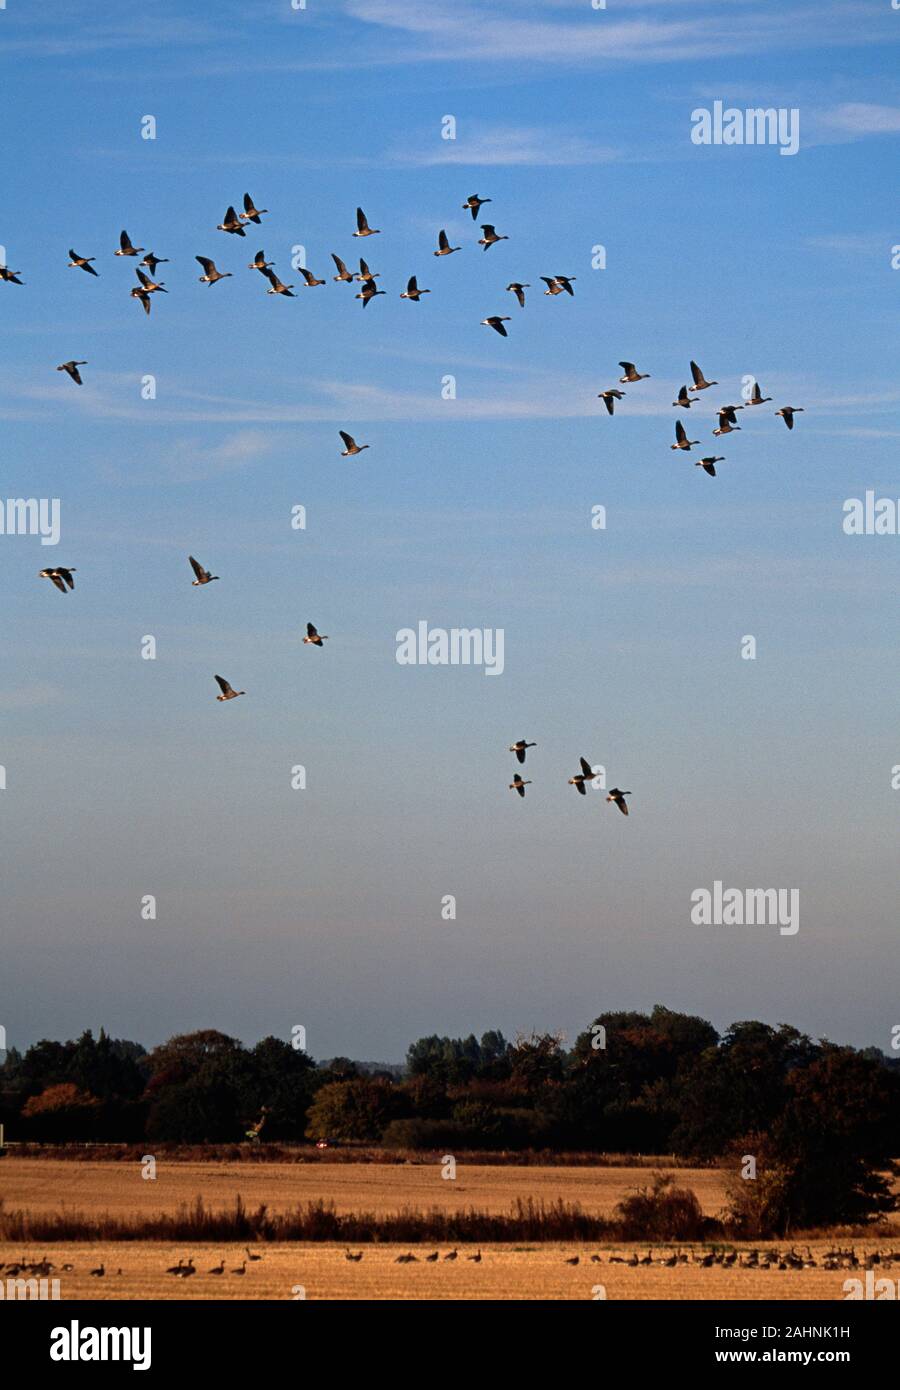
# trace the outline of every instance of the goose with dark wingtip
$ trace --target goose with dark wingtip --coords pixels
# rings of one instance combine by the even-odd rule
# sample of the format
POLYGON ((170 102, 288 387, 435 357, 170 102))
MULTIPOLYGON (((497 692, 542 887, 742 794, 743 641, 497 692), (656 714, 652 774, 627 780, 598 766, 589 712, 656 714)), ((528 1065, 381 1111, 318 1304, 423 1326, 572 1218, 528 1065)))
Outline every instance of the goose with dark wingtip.
POLYGON ((87 365, 87 361, 70 360, 56 367, 56 371, 65 371, 78 386, 83 384, 81 375, 77 368, 82 365, 87 365))

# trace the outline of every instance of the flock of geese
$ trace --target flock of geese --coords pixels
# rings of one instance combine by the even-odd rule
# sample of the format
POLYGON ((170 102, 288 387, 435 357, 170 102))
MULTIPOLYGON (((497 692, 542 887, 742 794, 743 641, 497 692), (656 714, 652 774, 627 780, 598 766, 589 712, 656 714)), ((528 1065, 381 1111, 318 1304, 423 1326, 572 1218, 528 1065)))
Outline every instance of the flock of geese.
MULTIPOLYGON (((574 786, 579 794, 585 797, 587 784, 593 782, 598 775, 584 757, 579 757, 581 771, 568 779, 568 785, 574 786)), ((606 798, 607 803, 614 803, 626 817, 630 812, 624 797, 632 795, 631 791, 624 791, 614 787, 609 792, 606 798)), ((508 751, 513 752, 521 765, 525 763, 527 748, 537 747, 536 743, 521 739, 510 745, 508 751)), ((531 784, 531 779, 523 779, 519 773, 515 773, 509 789, 517 792, 520 797, 524 799, 526 786, 531 784)))

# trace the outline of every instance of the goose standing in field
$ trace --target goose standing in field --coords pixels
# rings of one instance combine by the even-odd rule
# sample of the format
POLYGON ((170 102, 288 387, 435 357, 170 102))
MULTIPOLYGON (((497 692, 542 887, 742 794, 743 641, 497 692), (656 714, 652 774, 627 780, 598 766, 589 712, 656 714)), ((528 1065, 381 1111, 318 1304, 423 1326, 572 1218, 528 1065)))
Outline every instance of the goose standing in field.
POLYGON ((686 409, 690 409, 695 402, 690 398, 686 385, 683 384, 680 388, 677 400, 672 403, 673 407, 680 407, 686 409))
POLYGON ((320 635, 313 623, 307 622, 307 634, 302 640, 304 644, 310 644, 315 645, 321 648, 324 640, 330 640, 327 635, 320 635))
POLYGON ((428 289, 420 289, 417 284, 417 276, 411 276, 408 282, 406 291, 401 293, 401 299, 406 299, 418 303, 421 295, 432 292, 428 289))
POLYGON ((438 237, 438 249, 433 252, 433 255, 437 257, 445 256, 461 250, 461 247, 452 247, 449 243, 445 229, 440 229, 438 237))
POLYGON ((4 265, 0 267, 0 280, 9 283, 20 285, 24 284, 19 277, 22 272, 14 272, 4 265))
POLYGON ((242 695, 246 695, 246 691, 235 691, 227 680, 216 674, 214 678, 219 686, 222 693, 216 697, 217 701, 228 701, 242 695))
POLYGON ((352 235, 358 238, 366 237, 380 233, 380 229, 373 229, 369 226, 366 215, 359 206, 356 213, 357 229, 352 235))
POLYGON ((264 273, 265 277, 269 282, 269 289, 265 292, 270 295, 281 295, 287 297, 296 297, 293 293, 293 285, 286 285, 282 283, 277 275, 270 269, 266 269, 264 273))
POLYGON ((340 430, 339 433, 341 438, 345 445, 345 449, 341 453, 342 457, 354 456, 371 447, 368 444, 358 445, 353 437, 347 432, 340 430))
POLYGON ((229 205, 222 223, 217 225, 216 229, 231 234, 238 235, 242 237, 246 236, 246 230, 244 225, 238 216, 233 206, 229 205))
POLYGON ((796 413, 803 413, 804 408, 799 408, 790 406, 786 406, 775 412, 776 416, 782 417, 788 429, 792 431, 794 422, 793 418, 796 413))
POLYGON ((198 278, 201 283, 205 283, 211 285, 222 279, 232 277, 232 272, 219 272, 213 260, 198 255, 194 257, 204 270, 204 275, 198 278))
POLYGON ((378 278, 380 278, 380 273, 372 273, 366 261, 360 258, 359 264, 360 268, 359 272, 352 277, 357 281, 363 283, 372 283, 378 278))
POLYGON ((610 415, 614 415, 615 402, 624 398, 625 394, 616 388, 612 388, 598 394, 598 397, 604 401, 607 411, 610 415))
POLYGON ((477 1254, 471 1255, 467 1255, 466 1259, 471 1262, 480 1263, 482 1262, 482 1253, 480 1249, 477 1254))
POLYGON ((531 784, 531 779, 523 780, 519 774, 515 772, 513 782, 509 784, 509 789, 518 792, 519 796, 525 798, 525 787, 531 784))
POLYGON ((577 1266, 581 1258, 577 1255, 565 1258, 565 1264, 572 1266, 577 1266))
POLYGON ((481 206, 492 201, 492 199, 482 199, 476 194, 469 196, 466 201, 462 206, 463 210, 470 209, 473 221, 477 221, 477 216, 481 206))
POLYGON ((64 594, 69 590, 74 590, 75 585, 72 576, 76 571, 73 567, 64 567, 58 566, 45 569, 39 572, 39 577, 50 579, 57 588, 64 594))
POLYGON ((314 274, 306 268, 300 267, 298 272, 303 276, 305 283, 304 287, 311 287, 324 286, 326 281, 316 278, 314 274))
POLYGON ((56 367, 56 371, 65 371, 79 387, 83 383, 81 375, 77 368, 82 365, 87 365, 87 361, 82 361, 70 360, 56 367))
POLYGON ((225 1270, 225 1261, 223 1256, 218 1265, 209 1269, 208 1274, 213 1275, 220 1276, 224 1274, 225 1270))
POLYGON ((736 422, 736 410, 744 407, 727 406, 719 409, 718 413, 718 426, 713 431, 713 436, 720 436, 740 429, 736 422))
POLYGON ((69 248, 69 255, 70 259, 68 264, 70 268, 79 268, 96 277, 99 275, 93 268, 92 262, 95 258, 88 258, 80 256, 73 250, 69 248))
POLYGON ((344 261, 334 253, 330 253, 338 272, 333 278, 335 282, 343 282, 352 283, 355 277, 348 269, 344 261))
POLYGON ((156 269, 159 264, 165 263, 169 263, 168 258, 160 258, 151 252, 147 252, 141 261, 141 265, 147 267, 151 275, 155 275, 156 269))
POLYGON ((677 421, 675 426, 676 442, 669 447, 672 449, 677 449, 689 451, 692 446, 699 443, 699 441, 690 441, 681 422, 677 421))
POLYGON ((438 1262, 439 1258, 439 1252, 437 1250, 425 1257, 425 1262, 432 1263, 438 1262))
POLYGON ((219 579, 219 576, 214 576, 200 564, 193 556, 189 556, 189 562, 196 577, 192 582, 192 586, 202 586, 219 579))
POLYGON ((240 216, 242 221, 251 221, 259 226, 262 215, 268 213, 268 209, 257 209, 249 193, 243 194, 243 205, 244 211, 240 216))
POLYGON ((135 272, 140 283, 148 294, 156 292, 167 292, 164 285, 160 282, 156 282, 143 272, 140 268, 136 268, 135 272))
POLYGON ((586 782, 591 782, 596 775, 587 760, 582 757, 579 760, 582 771, 568 779, 568 784, 575 786, 576 790, 582 795, 586 795, 586 782))
POLYGON ((253 261, 248 264, 248 268, 257 270, 263 274, 276 263, 265 260, 264 250, 258 250, 253 261))
POLYGON ((526 283, 512 282, 506 286, 508 292, 514 293, 521 308, 525 308, 525 289, 530 288, 530 284, 526 283))
POLYGON ((373 278, 364 281, 361 292, 354 297, 362 301, 364 309, 369 304, 367 303, 379 295, 386 295, 385 291, 377 289, 373 278))
POLYGON ((481 228, 484 235, 478 242, 486 251, 493 245, 503 240, 510 239, 506 235, 501 236, 496 233, 495 228, 492 224, 483 224, 481 228))
POLYGON ((508 337, 508 333, 505 327, 505 323, 510 321, 509 316, 501 316, 493 315, 481 321, 481 325, 490 327, 499 334, 504 337, 508 337))
POLYGON ((455 1262, 458 1258, 458 1251, 455 1247, 452 1251, 444 1255, 443 1260, 446 1262, 455 1262))
POLYGON ((720 461, 725 461, 723 456, 708 456, 695 461, 695 465, 703 468, 705 472, 714 477, 716 476, 715 464, 720 461))
POLYGON ((627 796, 633 794, 629 791, 622 791, 617 788, 612 788, 606 798, 606 801, 615 803, 620 811, 627 816, 629 813, 628 807, 624 799, 627 796))
POLYGON ((105 1266, 102 1262, 97 1268, 90 1270, 90 1275, 93 1277, 104 1277, 106 1272, 105 1270, 105 1266))
POLYGON ((707 381, 704 376, 702 371, 696 362, 691 359, 690 368, 694 384, 690 390, 695 392, 706 389, 714 385, 720 384, 716 381, 707 381))
POLYGON ((120 234, 120 245, 118 250, 114 254, 118 257, 125 257, 136 256, 145 252, 145 248, 141 247, 134 247, 130 240, 127 231, 122 230, 120 234))
POLYGON ((752 391, 746 402, 747 406, 756 406, 771 401, 772 398, 762 396, 760 386, 758 381, 754 381, 752 391))
POLYGON ((261 1261, 263 1257, 258 1254, 254 1254, 250 1252, 248 1247, 245 1247, 245 1253, 249 1262, 257 1262, 261 1261))
POLYGON ((619 364, 623 371, 624 375, 619 379, 621 384, 631 383, 635 383, 643 379, 649 379, 649 374, 638 373, 634 363, 620 360, 619 364))
POLYGON ((363 1250, 356 1253, 351 1252, 349 1248, 345 1248, 345 1260, 357 1263, 361 1261, 363 1257, 363 1250))
POLYGON ((149 292, 141 286, 134 286, 130 292, 130 296, 140 302, 146 314, 150 316, 151 310, 151 297, 149 292))
POLYGON ((244 1276, 246 1272, 246 1261, 245 1259, 240 1267, 236 1267, 231 1270, 231 1274, 238 1276, 244 1276))
POLYGON ((526 758, 526 749, 537 746, 535 742, 529 742, 522 739, 509 746, 508 751, 514 752, 519 763, 524 765, 526 758))
POLYGON ((178 1273, 179 1277, 186 1279, 196 1274, 196 1267, 191 1256, 178 1273))

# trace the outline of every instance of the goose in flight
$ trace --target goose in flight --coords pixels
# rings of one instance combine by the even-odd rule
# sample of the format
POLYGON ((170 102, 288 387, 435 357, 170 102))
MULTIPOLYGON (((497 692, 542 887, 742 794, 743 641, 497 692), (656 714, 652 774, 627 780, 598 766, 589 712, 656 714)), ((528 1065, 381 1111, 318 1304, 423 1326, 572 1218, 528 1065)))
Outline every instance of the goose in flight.
POLYGON ((150 316, 151 310, 151 297, 149 292, 141 286, 134 286, 130 292, 130 297, 134 298, 140 302, 146 314, 150 316))
POLYGON ((723 456, 708 456, 696 461, 694 466, 699 466, 703 468, 705 472, 714 477, 716 476, 715 464, 720 461, 725 461, 723 456))
POLYGON ((216 697, 217 701, 226 701, 245 695, 246 691, 235 691, 227 680, 219 675, 215 675, 215 680, 219 686, 222 693, 216 697))
POLYGON ((544 294, 550 296, 557 296, 563 292, 563 287, 555 277, 540 276, 541 280, 549 287, 545 290, 544 294))
POLYGON ((74 567, 56 567, 45 569, 39 572, 39 577, 50 579, 55 586, 64 594, 69 590, 74 590, 75 585, 72 576, 75 571, 74 567))
POLYGON ((517 791, 520 797, 525 798, 525 786, 532 784, 530 779, 523 780, 518 773, 515 772, 513 782, 509 784, 509 789, 517 791))
POLYGON ((0 267, 0 279, 6 282, 22 285, 25 284, 18 278, 21 272, 14 272, 4 265, 0 267))
POLYGON ((298 272, 303 276, 305 283, 304 287, 311 287, 324 286, 326 281, 316 278, 314 274, 306 268, 300 267, 298 272))
POLYGON ((422 294, 430 293, 431 291, 427 289, 419 289, 416 276, 411 276, 408 282, 406 291, 402 293, 399 297, 418 303, 422 294))
POLYGON ((120 234, 120 247, 114 254, 118 257, 124 257, 135 256, 144 252, 146 248, 140 247, 135 248, 132 244, 126 230, 122 230, 120 234))
POLYGON ((69 249, 70 262, 68 263, 70 268, 80 268, 97 278, 98 273, 93 268, 92 262, 96 258, 87 258, 80 256, 73 250, 69 249))
POLYGON ((629 791, 622 791, 617 788, 612 788, 606 798, 607 803, 614 802, 622 813, 627 816, 629 814, 628 807, 624 799, 628 795, 633 794, 629 791))
POLYGON ((247 264, 249 269, 257 269, 260 273, 264 273, 276 263, 265 260, 264 250, 259 250, 256 254, 253 261, 247 264))
POLYGON ((614 410, 615 402, 624 398, 625 394, 616 388, 612 388, 598 394, 598 398, 603 399, 608 413, 613 416, 614 410))
POLYGON ((370 300, 379 295, 386 295, 385 291, 377 289, 373 279, 364 280, 361 292, 354 297, 362 300, 364 309, 370 300))
POLYGON ((462 206, 463 210, 467 209, 471 210, 472 217, 473 221, 477 220, 477 216, 481 206, 492 201, 492 199, 482 199, 476 194, 469 196, 466 201, 462 206))
POLYGON ((265 292, 270 295, 282 295, 288 297, 296 297, 293 293, 293 285, 287 285, 283 284, 273 270, 268 268, 263 272, 265 277, 269 282, 269 289, 265 292))
POLYGON ((218 580, 219 576, 214 576, 207 570, 203 568, 193 556, 189 556, 189 562, 196 577, 192 582, 192 586, 202 586, 214 580, 218 580))
POLYGON ((681 422, 677 421, 675 426, 676 442, 669 447, 672 449, 677 449, 689 451, 691 447, 700 442, 689 440, 681 422))
POLYGON ((521 308, 525 308, 525 289, 530 288, 530 284, 526 283, 512 282, 506 286, 507 292, 514 293, 521 308))
POLYGON ((380 273, 372 273, 366 261, 361 258, 359 263, 360 267, 360 272, 353 277, 356 281, 364 283, 369 282, 373 282, 380 277, 380 273))
POLYGON ((65 371, 72 379, 79 386, 83 384, 82 378, 78 369, 80 365, 87 365, 86 361, 71 360, 60 365, 55 369, 58 371, 65 371))
POLYGON ((345 445, 345 449, 342 452, 342 457, 352 456, 360 453, 365 449, 370 448, 369 444, 358 445, 353 437, 347 432, 340 430, 339 433, 341 438, 345 445))
POLYGON ((803 413, 804 408, 800 408, 791 406, 786 406, 775 412, 776 416, 782 417, 786 426, 789 430, 793 430, 793 416, 797 413, 803 413))
POLYGON ((204 275, 198 278, 201 283, 206 283, 210 286, 223 278, 228 278, 233 274, 230 272, 219 272, 213 260, 198 255, 194 257, 204 270, 204 275))
POLYGON ((246 230, 244 225, 238 216, 233 206, 229 205, 222 223, 217 225, 217 230, 243 237, 246 236, 246 230))
POLYGON ((310 644, 322 647, 324 640, 330 640, 327 635, 320 635, 313 623, 307 622, 307 634, 302 640, 304 644, 310 644))
POLYGON ((772 398, 762 396, 760 386, 758 381, 754 381, 752 392, 746 403, 750 406, 756 406, 771 401, 772 398))
MULTIPOLYGON (((574 277, 558 274, 553 277, 553 282, 557 285, 571 297, 574 297, 574 292, 571 286, 573 281, 578 277, 574 277)), ((547 277, 540 277, 544 279, 547 277)), ((552 292, 548 290, 547 293, 552 292)))
POLYGON ((492 224, 482 224, 483 237, 477 243, 483 246, 486 252, 494 244, 498 242, 510 238, 507 236, 501 236, 496 233, 495 228, 492 224))
POLYGON ((449 243, 445 230, 441 229, 439 233, 438 238, 438 249, 433 252, 434 256, 438 257, 448 255, 460 250, 460 247, 452 247, 449 243))
POLYGON ((343 282, 352 283, 355 277, 348 269, 346 265, 342 259, 334 253, 330 253, 338 272, 333 278, 335 282, 343 282))
POLYGON ((620 361, 619 364, 625 374, 620 379, 620 383, 634 383, 644 379, 648 379, 650 374, 644 374, 637 372, 635 364, 627 361, 620 361))
POLYGON ((719 409, 718 413, 718 427, 712 431, 714 436, 720 436, 740 429, 736 422, 736 410, 744 407, 727 406, 719 409))
POLYGON ((380 234, 380 229, 372 229, 369 225, 365 213, 359 206, 356 213, 357 227, 357 231, 352 234, 357 238, 380 234))
POLYGON ((524 764, 526 757, 526 752, 527 748, 537 746, 535 742, 528 742, 523 739, 518 741, 514 744, 509 746, 509 751, 514 752, 520 764, 524 764))
POLYGON ((167 292, 163 284, 155 282, 140 269, 137 267, 135 272, 141 284, 148 293, 159 292, 167 292))
POLYGON ((704 376, 702 371, 696 362, 692 360, 690 363, 690 368, 694 384, 690 389, 692 391, 699 391, 720 383, 716 381, 707 381, 704 376))
POLYGON ((242 221, 251 221, 259 226, 262 215, 268 213, 268 209, 257 209, 249 193, 243 194, 243 203, 244 211, 240 216, 242 221))
POLYGON ((677 400, 672 403, 673 407, 680 407, 686 409, 690 409, 694 402, 688 394, 687 386, 683 384, 680 388, 677 400))
POLYGON ((155 274, 157 266, 162 263, 169 263, 168 258, 160 258, 151 252, 147 252, 141 261, 141 265, 147 267, 151 275, 155 274))
POLYGON ((579 760, 582 771, 568 779, 568 784, 575 786, 580 795, 586 795, 586 782, 591 782, 596 775, 587 760, 582 757, 579 760))
POLYGON ((508 333, 504 325, 506 322, 510 321, 509 316, 501 316, 493 315, 480 322, 484 326, 489 326, 503 337, 508 337, 508 333))

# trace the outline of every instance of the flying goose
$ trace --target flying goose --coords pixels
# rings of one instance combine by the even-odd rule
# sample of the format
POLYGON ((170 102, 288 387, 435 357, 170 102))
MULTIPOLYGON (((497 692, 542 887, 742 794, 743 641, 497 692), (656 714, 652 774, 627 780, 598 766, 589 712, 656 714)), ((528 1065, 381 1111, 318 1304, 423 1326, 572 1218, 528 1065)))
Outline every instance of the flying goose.
POLYGON ((580 795, 586 795, 586 788, 585 783, 593 780, 596 775, 587 760, 582 757, 579 760, 582 771, 568 779, 568 784, 575 786, 580 795))
POLYGON ((507 292, 513 292, 515 295, 521 308, 525 308, 525 289, 530 288, 530 284, 526 283, 512 282, 506 286, 507 292))
POLYGON ((622 813, 627 816, 629 814, 628 807, 624 800, 625 796, 633 794, 629 791, 622 791, 617 788, 612 788, 606 798, 607 803, 614 802, 622 813))
POLYGON ((509 316, 501 316, 493 315, 481 321, 481 325, 485 326, 489 326, 502 336, 508 337, 508 333, 504 325, 506 322, 510 321, 509 316))
POLYGON ((476 194, 470 195, 462 206, 463 210, 470 209, 473 221, 477 220, 477 216, 481 206, 492 201, 492 199, 482 199, 476 194))
POLYGON ((718 436, 741 429, 736 423, 736 410, 744 407, 727 406, 719 409, 718 413, 718 427, 713 430, 713 435, 718 436))
POLYGON ((253 262, 248 263, 248 268, 255 269, 264 274, 270 267, 274 266, 274 262, 266 261, 263 249, 256 252, 253 262))
POLYGON ((355 277, 348 269, 346 265, 342 259, 334 253, 330 254, 339 273, 333 277, 335 282, 345 282, 352 283, 355 277))
POLYGON ((307 622, 307 634, 302 640, 304 644, 310 644, 322 647, 324 640, 330 640, 327 635, 320 635, 313 623, 307 622))
POLYGON ((244 212, 240 214, 241 220, 254 222, 256 224, 260 224, 261 215, 268 213, 268 209, 257 209, 248 192, 243 195, 243 202, 244 212))
POLYGON ((752 406, 759 405, 771 401, 772 398, 762 396, 760 386, 758 381, 754 381, 753 388, 751 395, 747 400, 747 405, 752 406))
POLYGON ((450 246, 445 230, 441 229, 439 233, 438 238, 438 249, 433 252, 434 256, 438 257, 448 255, 460 250, 460 247, 454 247, 450 246))
POLYGON ((804 408, 799 408, 790 406, 786 406, 775 412, 776 416, 782 417, 785 424, 789 430, 793 430, 793 416, 797 413, 803 413, 804 408))
POLYGON ((155 282, 140 269, 137 267, 135 272, 141 284, 148 293, 159 292, 167 292, 163 284, 155 282))
POLYGON ((198 277, 200 282, 211 285, 224 278, 228 278, 233 274, 230 272, 219 272, 215 264, 211 259, 199 255, 194 257, 203 268, 205 272, 203 276, 198 277))
POLYGON ((708 381, 705 379, 702 371, 696 362, 692 360, 690 363, 690 368, 694 384, 690 389, 692 391, 699 391, 720 383, 716 381, 708 381))
POLYGON ((58 371, 65 371, 72 379, 79 386, 83 384, 81 375, 78 370, 79 365, 87 365, 87 361, 80 361, 72 360, 62 364, 55 369, 58 371))
POLYGON ((691 447, 700 442, 689 440, 681 422, 677 421, 675 426, 676 442, 669 447, 672 449, 679 449, 689 451, 691 447))
POLYGON ((214 580, 218 580, 220 576, 214 576, 201 565, 193 556, 189 556, 189 562, 196 577, 191 586, 202 586, 214 580))
POLYGON ((402 293, 399 297, 418 303, 421 295, 432 292, 427 289, 419 289, 416 276, 411 276, 408 282, 406 291, 402 293))
POLYGON ((75 571, 74 567, 57 567, 45 569, 39 572, 39 577, 48 578, 63 594, 67 592, 67 584, 69 590, 74 590, 75 585, 72 576, 75 571))
POLYGON ((634 362, 620 361, 619 364, 625 374, 620 379, 620 383, 634 383, 644 379, 648 379, 650 374, 644 374, 637 372, 634 362))
POLYGON ((486 252, 494 244, 498 242, 510 238, 507 236, 501 236, 496 234, 495 227, 491 224, 483 224, 481 228, 484 234, 482 238, 478 240, 478 244, 483 246, 486 252))
POLYGON ((118 257, 136 256, 146 250, 142 247, 135 248, 132 244, 126 230, 122 230, 120 234, 120 247, 114 254, 118 257))
POLYGON ((607 410, 611 416, 614 412, 615 401, 623 399, 626 394, 615 388, 612 388, 598 394, 598 398, 603 399, 607 410))
POLYGON ((355 238, 366 237, 380 233, 380 229, 374 229, 370 228, 365 214, 362 209, 358 207, 356 215, 357 225, 357 231, 352 234, 355 238))
POLYGON ((303 276, 305 283, 304 287, 311 287, 324 286, 326 281, 316 278, 314 274, 309 270, 299 266, 299 273, 303 276))
POLYGON ((725 461, 723 456, 708 456, 694 462, 696 466, 700 466, 711 476, 715 477, 716 473, 715 464, 720 461, 725 461))
POLYGON ((247 693, 244 691, 235 691, 227 680, 216 674, 214 678, 219 686, 222 693, 216 697, 217 701, 227 701, 247 693))
POLYGON ((386 295, 385 291, 377 289, 373 278, 363 281, 362 289, 360 293, 355 296, 356 299, 362 300, 364 309, 370 300, 379 295, 386 295))
POLYGON ((25 284, 18 278, 21 272, 13 272, 5 265, 0 267, 0 279, 6 282, 22 285, 25 284))
POLYGON ((149 269, 151 275, 155 275, 156 267, 162 263, 169 263, 168 258, 158 258, 153 252, 148 252, 142 259, 141 264, 149 269))
POLYGON ((509 746, 508 750, 515 753, 519 763, 524 764, 526 757, 526 752, 527 748, 537 746, 535 742, 528 742, 523 739, 509 746))
POLYGON ((524 780, 515 772, 513 782, 509 784, 509 789, 517 791, 520 797, 525 798, 525 787, 531 784, 530 779, 524 780))
POLYGON ((565 290, 566 294, 570 295, 574 300, 575 296, 575 292, 572 288, 572 281, 578 279, 578 275, 554 275, 553 279, 565 290))
POLYGON ((73 250, 69 249, 70 262, 68 263, 70 268, 80 268, 94 276, 98 276, 98 272, 93 269, 92 261, 96 258, 87 258, 80 256, 73 250))
POLYGON ((346 457, 355 455, 371 447, 367 444, 362 445, 358 445, 353 437, 345 431, 340 430, 339 434, 345 445, 345 449, 342 452, 341 456, 346 457))
POLYGON ((229 206, 226 211, 223 223, 217 225, 217 229, 227 233, 239 235, 243 238, 246 234, 246 230, 244 225, 238 216, 233 206, 229 206))
POLYGON ((373 282, 380 277, 380 273, 372 273, 366 262, 361 258, 359 263, 360 267, 360 272, 352 277, 358 282, 373 282))
POLYGON ((557 296, 563 292, 563 287, 555 277, 540 276, 541 280, 548 286, 544 293, 549 296, 557 296))
POLYGON ((681 407, 685 409, 690 409, 694 402, 688 394, 687 386, 683 384, 680 388, 677 400, 672 403, 673 407, 681 407))
POLYGON ((150 293, 141 286, 134 286, 130 292, 130 297, 134 298, 140 302, 147 316, 151 313, 151 300, 150 293))

